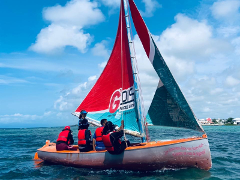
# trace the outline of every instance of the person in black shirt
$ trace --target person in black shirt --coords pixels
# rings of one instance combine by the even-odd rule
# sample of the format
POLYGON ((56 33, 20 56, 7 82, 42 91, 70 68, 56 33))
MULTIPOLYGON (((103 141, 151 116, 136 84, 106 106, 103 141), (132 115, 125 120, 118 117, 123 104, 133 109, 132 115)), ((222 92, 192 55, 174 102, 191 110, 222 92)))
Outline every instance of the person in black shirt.
POLYGON ((105 125, 104 129, 103 130, 103 137, 102 135, 103 142, 106 148, 110 154, 121 154, 126 148, 126 147, 130 146, 130 142, 128 141, 120 141, 120 139, 124 134, 124 122, 122 119, 121 124, 121 126, 115 132, 115 125, 110 121, 108 121, 105 125))
POLYGON ((87 113, 87 111, 83 110, 80 112, 78 125, 79 126, 78 129, 79 131, 81 123, 84 119, 85 120, 88 122, 87 117, 86 119, 87 113))
POLYGON ((92 150, 93 149, 92 145, 91 136, 91 132, 92 131, 88 130, 89 125, 87 120, 85 119, 84 119, 80 122, 79 126, 78 137, 78 144, 80 152, 87 152, 92 150))

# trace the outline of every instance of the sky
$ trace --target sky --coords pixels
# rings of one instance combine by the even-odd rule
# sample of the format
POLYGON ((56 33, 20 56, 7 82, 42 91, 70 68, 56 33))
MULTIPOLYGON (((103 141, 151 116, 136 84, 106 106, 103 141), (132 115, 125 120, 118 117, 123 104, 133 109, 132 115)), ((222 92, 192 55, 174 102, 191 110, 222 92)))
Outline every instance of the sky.
MULTIPOLYGON (((101 73, 109 57, 114 44, 118 24, 120 0, 46 0, 36 1, 2 0, 0 10, 0 128, 15 128, 60 126, 76 124, 79 119, 72 114, 90 90, 101 73)), ((240 117, 240 63, 239 59, 240 55, 240 0, 173 0, 169 1, 159 0, 134 0, 161 53, 197 118, 217 118, 240 117)), ((146 112, 150 104, 158 83, 158 78, 147 57, 135 30, 133 28, 134 41, 145 107, 146 112)))

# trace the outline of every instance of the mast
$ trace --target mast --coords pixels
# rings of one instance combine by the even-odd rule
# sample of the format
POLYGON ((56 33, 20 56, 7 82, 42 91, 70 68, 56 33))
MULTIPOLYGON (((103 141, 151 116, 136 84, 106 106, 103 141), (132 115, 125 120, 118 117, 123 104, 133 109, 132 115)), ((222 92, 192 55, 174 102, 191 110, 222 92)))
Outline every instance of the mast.
POLYGON ((135 109, 139 130, 142 137, 142 142, 146 142, 145 123, 145 117, 144 113, 143 100, 142 95, 140 82, 138 74, 138 70, 137 66, 136 55, 133 41, 130 21, 130 17, 128 7, 128 0, 123 0, 125 13, 126 25, 128 36, 128 40, 130 52, 132 66, 134 83, 135 93, 134 92, 135 100, 135 105, 136 103, 135 109))

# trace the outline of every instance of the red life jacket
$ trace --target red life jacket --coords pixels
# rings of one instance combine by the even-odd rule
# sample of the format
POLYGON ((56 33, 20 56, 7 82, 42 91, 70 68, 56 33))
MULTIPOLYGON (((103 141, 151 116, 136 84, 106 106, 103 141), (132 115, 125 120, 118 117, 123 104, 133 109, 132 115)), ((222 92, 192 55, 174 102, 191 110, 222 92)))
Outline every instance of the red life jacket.
MULTIPOLYGON (((78 132, 78 145, 86 145, 87 141, 86 140, 85 132, 86 134, 86 129, 80 129, 78 132)), ((90 133, 91 136, 91 131, 89 131, 90 133)))
MULTIPOLYGON (((106 135, 102 135, 102 140, 105 146, 108 151, 114 151, 114 147, 111 141, 110 137, 111 133, 110 133, 106 135)), ((121 143, 120 138, 119 140, 118 140, 121 145, 121 143)))
POLYGON ((61 141, 64 142, 69 145, 70 143, 70 139, 68 140, 67 141, 68 137, 68 136, 70 132, 70 130, 64 130, 61 132, 60 133, 58 137, 57 142, 61 141))
POLYGON ((95 133, 96 137, 96 141, 102 141, 102 132, 104 127, 100 127, 96 129, 95 133))
POLYGON ((111 141, 110 138, 110 133, 106 135, 102 135, 102 140, 104 144, 104 145, 106 148, 106 150, 110 151, 114 151, 114 146, 113 146, 111 141))

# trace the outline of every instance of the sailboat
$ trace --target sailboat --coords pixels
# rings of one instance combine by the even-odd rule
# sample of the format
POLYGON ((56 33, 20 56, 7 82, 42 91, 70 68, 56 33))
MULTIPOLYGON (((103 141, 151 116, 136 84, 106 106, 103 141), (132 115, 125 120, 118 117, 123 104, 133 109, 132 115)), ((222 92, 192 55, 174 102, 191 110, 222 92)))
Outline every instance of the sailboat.
POLYGON ((207 136, 182 93, 153 39, 133 0, 121 0, 119 23, 115 43, 108 62, 101 75, 91 90, 73 114, 79 116, 80 111, 84 109, 88 112, 88 120, 92 125, 100 126, 100 120, 104 118, 120 126, 121 120, 124 119, 125 129, 125 133, 135 136, 140 137, 142 142, 128 147, 122 154, 116 155, 112 155, 106 151, 97 151, 83 152, 66 150, 62 151, 56 151, 56 144, 48 141, 43 147, 37 150, 36 156, 42 160, 53 163, 86 168, 107 169, 111 168, 115 169, 134 170, 157 170, 165 168, 186 168, 193 167, 208 170, 212 167, 211 156, 207 136), (159 78, 159 82, 156 91, 149 109, 145 117, 143 102, 134 49, 134 44, 132 40, 130 17, 130 12, 137 33, 141 41, 145 51, 159 78), (186 128, 202 132, 202 136, 163 141, 149 141, 148 133, 147 122, 156 125, 186 128))

